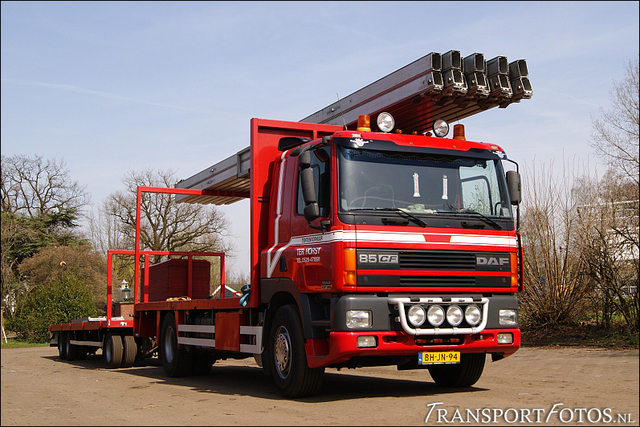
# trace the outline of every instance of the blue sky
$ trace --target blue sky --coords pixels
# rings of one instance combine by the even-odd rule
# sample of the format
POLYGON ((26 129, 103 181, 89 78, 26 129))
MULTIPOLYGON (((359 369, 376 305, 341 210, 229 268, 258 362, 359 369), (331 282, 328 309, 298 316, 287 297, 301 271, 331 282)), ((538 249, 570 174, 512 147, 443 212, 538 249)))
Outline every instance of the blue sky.
MULTIPOLYGON (((500 144, 520 164, 542 163, 560 168, 564 157, 595 165, 598 161, 588 144, 592 117, 598 117, 600 107, 608 108, 612 80, 621 80, 628 61, 639 57, 639 2, 161 2, 1 2, 1 149, 4 156, 20 154, 65 160, 72 177, 86 186, 96 207, 113 191, 124 189, 120 180, 127 170, 174 169, 178 178, 186 178, 249 145, 249 121, 253 117, 296 121, 374 81, 428 53, 459 50, 463 56, 480 51, 488 59, 502 54, 510 60, 526 58, 534 97, 503 109, 495 108, 464 121, 469 139, 500 144)), ((248 273, 248 202, 222 208, 231 221, 237 253, 230 268, 248 273)))

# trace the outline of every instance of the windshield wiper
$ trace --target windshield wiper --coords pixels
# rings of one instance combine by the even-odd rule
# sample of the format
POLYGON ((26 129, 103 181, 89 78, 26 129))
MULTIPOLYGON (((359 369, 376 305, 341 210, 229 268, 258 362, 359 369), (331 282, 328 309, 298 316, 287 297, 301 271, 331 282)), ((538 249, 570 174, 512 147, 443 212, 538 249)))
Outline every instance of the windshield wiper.
POLYGON ((444 214, 463 215, 472 215, 478 218, 491 225, 498 230, 502 230, 502 227, 498 223, 481 213, 470 209, 459 209, 456 211, 447 212, 444 214))
POLYGON ((403 209, 399 208, 390 208, 382 207, 368 208, 364 207, 362 208, 352 209, 349 211, 374 211, 391 212, 395 212, 404 217, 410 220, 416 224, 422 227, 427 227, 427 224, 419 218, 413 215, 407 211, 403 209))

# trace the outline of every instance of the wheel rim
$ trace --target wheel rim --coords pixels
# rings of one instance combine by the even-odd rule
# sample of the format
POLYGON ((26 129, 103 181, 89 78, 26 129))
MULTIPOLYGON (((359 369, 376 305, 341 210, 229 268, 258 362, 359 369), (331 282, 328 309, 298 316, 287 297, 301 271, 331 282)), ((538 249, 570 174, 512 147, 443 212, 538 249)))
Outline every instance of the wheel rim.
POLYGON ((280 326, 277 331, 275 336, 274 353, 274 360, 277 374, 282 379, 286 379, 290 373, 292 356, 291 351, 291 342, 288 330, 284 326, 280 326))
POLYGON ((164 351, 163 351, 165 358, 166 362, 171 363, 174 357, 173 332, 173 327, 168 327, 165 332, 163 339, 163 347, 164 351))

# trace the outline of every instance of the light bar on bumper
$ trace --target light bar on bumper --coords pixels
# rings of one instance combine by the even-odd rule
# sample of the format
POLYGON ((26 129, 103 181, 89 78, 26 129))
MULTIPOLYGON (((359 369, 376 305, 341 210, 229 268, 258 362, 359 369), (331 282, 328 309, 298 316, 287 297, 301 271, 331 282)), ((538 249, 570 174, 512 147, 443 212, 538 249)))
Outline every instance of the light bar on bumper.
POLYGON ((390 297, 388 300, 389 304, 397 305, 401 326, 406 333, 412 335, 435 335, 458 334, 474 334, 482 332, 485 328, 488 322, 489 298, 483 298, 479 301, 469 298, 455 298, 445 301, 441 298, 420 298, 418 300, 407 297, 390 297), (469 327, 429 328, 431 329, 413 328, 409 325, 405 311, 405 304, 438 304, 443 305, 466 304, 470 304, 482 305, 482 318, 480 324, 476 326, 469 327))

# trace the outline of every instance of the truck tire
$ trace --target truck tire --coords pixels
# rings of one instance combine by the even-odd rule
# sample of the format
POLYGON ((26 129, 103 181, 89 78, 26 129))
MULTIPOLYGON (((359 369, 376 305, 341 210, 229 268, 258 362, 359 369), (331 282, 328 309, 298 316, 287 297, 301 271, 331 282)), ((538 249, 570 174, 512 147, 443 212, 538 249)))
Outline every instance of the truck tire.
POLYGON ((192 375, 201 376, 208 375, 211 371, 211 369, 216 360, 213 354, 208 351, 199 350, 193 354, 193 362, 191 372, 192 375))
POLYGON ((76 360, 77 356, 77 347, 76 345, 72 345, 70 342, 72 338, 72 334, 71 333, 67 333, 66 335, 65 333, 65 339, 64 344, 65 346, 66 358, 68 361, 72 361, 76 360))
POLYGON ((470 387, 478 381, 482 374, 486 358, 484 353, 465 354, 461 354, 461 363, 456 365, 437 365, 429 368, 430 375, 437 384, 442 387, 470 387))
POLYGON ((270 335, 270 355, 267 362, 271 364, 271 370, 274 381, 281 394, 289 398, 294 398, 314 395, 321 389, 323 377, 324 368, 308 368, 304 344, 304 338, 302 326, 298 312, 292 305, 285 305, 276 312, 270 335))
POLYGON ((132 335, 125 335, 122 337, 123 351, 123 356, 121 364, 121 367, 125 367, 125 368, 133 366, 136 359, 137 351, 137 345, 135 339, 132 335))
POLYGON ((177 377, 189 375, 191 372, 193 359, 192 354, 188 353, 185 349, 179 349, 177 341, 177 329, 174 316, 171 312, 164 317, 161 330, 160 349, 160 356, 166 374, 170 377, 177 377))
POLYGON ((105 339, 104 350, 104 356, 107 368, 113 369, 118 368, 121 366, 123 355, 123 347, 122 340, 120 335, 112 334, 108 334, 105 339))
POLYGON ((66 360, 67 356, 65 341, 66 337, 66 334, 62 332, 61 331, 58 335, 58 346, 59 356, 61 360, 66 360))

